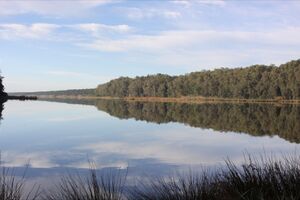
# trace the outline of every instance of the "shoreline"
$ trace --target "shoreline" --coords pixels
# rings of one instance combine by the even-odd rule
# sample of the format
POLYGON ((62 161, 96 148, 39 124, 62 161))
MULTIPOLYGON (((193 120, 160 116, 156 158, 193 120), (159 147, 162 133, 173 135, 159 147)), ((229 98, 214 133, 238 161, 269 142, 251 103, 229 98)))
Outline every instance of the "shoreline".
POLYGON ((36 97, 38 98, 36 99, 48 99, 46 98, 55 99, 91 99, 98 100, 96 99, 113 100, 121 100, 133 102, 150 102, 173 103, 190 103, 194 104, 215 103, 243 103, 262 104, 260 103, 269 104, 296 104, 296 105, 300 104, 300 99, 295 100, 273 99, 244 99, 230 98, 208 97, 197 96, 169 97, 118 97, 102 96, 104 97, 96 96, 77 96, 57 95, 41 95, 36 97))

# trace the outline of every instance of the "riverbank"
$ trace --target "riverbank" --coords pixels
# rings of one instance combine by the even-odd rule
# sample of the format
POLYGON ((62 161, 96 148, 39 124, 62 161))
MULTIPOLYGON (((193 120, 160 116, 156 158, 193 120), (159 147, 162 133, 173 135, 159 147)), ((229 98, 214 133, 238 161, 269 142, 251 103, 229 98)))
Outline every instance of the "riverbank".
POLYGON ((97 96, 79 96, 59 95, 40 95, 42 96, 38 96, 38 98, 43 99, 51 98, 56 99, 95 99, 118 100, 132 101, 141 102, 151 102, 174 103, 190 103, 194 104, 213 103, 244 103, 259 104, 263 103, 274 104, 300 104, 300 99, 294 100, 288 100, 280 98, 272 99, 248 99, 228 98, 210 97, 194 96, 172 97, 113 97, 105 96, 101 97, 97 96))

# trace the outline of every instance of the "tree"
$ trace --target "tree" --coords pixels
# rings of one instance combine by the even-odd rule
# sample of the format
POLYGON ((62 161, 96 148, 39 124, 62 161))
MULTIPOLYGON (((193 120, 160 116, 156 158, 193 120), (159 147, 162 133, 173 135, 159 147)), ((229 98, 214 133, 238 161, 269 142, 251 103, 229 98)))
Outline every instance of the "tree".
MULTIPOLYGON (((4 102, 5 100, 6 102, 7 97, 7 93, 4 92, 3 78, 0 73, 0 103, 4 102)), ((1 104, 0 107, 2 106, 1 104)), ((0 117, 1 119, 1 115, 0 117)))
POLYGON ((131 79, 122 77, 98 86, 96 93, 99 96, 116 96, 120 97, 131 96, 162 97, 198 96, 211 97, 231 98, 262 99, 273 99, 279 97, 283 97, 286 99, 295 99, 300 98, 300 60, 294 60, 296 61, 291 61, 278 67, 274 65, 267 66, 265 65, 254 65, 249 67, 232 69, 223 68, 210 71, 193 72, 189 74, 178 76, 170 76, 162 74, 144 76, 131 79))

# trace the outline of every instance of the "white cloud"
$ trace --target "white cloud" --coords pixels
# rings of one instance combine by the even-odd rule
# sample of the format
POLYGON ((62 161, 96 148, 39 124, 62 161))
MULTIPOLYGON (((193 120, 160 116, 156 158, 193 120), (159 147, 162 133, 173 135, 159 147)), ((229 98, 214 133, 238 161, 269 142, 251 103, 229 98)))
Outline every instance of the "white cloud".
POLYGON ((105 51, 109 51, 114 52, 119 51, 144 50, 142 51, 155 50, 164 50, 178 46, 183 46, 190 43, 194 41, 194 37, 190 37, 194 34, 194 32, 184 31, 183 32, 179 31, 171 31, 167 32, 163 32, 159 34, 155 35, 132 35, 125 39, 119 39, 113 40, 109 38, 104 39, 100 40, 96 40, 92 43, 88 44, 81 44, 81 45, 98 50, 105 51))
POLYGON ((17 38, 21 38, 40 39, 46 39, 46 36, 48 36, 52 34, 56 29, 60 27, 60 25, 43 23, 36 23, 31 25, 15 24, 0 24, 0 39, 2 38, 6 39, 17 38))
POLYGON ((189 7, 193 5, 191 4, 199 4, 210 5, 219 6, 223 6, 227 3, 223 0, 173 0, 172 3, 182 6, 189 7))
POLYGON ((162 14, 163 16, 167 18, 172 18, 170 19, 174 18, 175 19, 181 17, 181 13, 180 12, 172 11, 164 11, 162 14))
POLYGON ((48 1, 40 0, 2 0, 0 3, 0 15, 15 15, 31 13, 41 15, 58 17, 75 16, 86 14, 93 8, 99 6, 104 5, 108 3, 117 2, 112 0, 88 0, 90 1, 82 0, 75 0, 71 1, 57 0, 48 1))
POLYGON ((187 7, 191 6, 192 2, 191 4, 191 1, 187 0, 176 0, 172 1, 172 3, 182 6, 187 7))
POLYGON ((71 25, 70 27, 75 29, 89 33, 93 34, 91 35, 97 37, 107 33, 129 33, 132 29, 133 28, 125 24, 117 25, 110 25, 94 23, 84 23, 86 24, 81 24, 71 25))
POLYGON ((104 51, 129 51, 134 50, 141 51, 151 51, 155 50, 166 51, 174 51, 188 49, 192 51, 202 48, 204 44, 209 46, 205 46, 206 50, 210 50, 209 44, 222 43, 226 43, 225 50, 232 45, 249 45, 253 44, 268 45, 300 45, 300 28, 291 28, 284 30, 273 30, 262 32, 240 31, 218 31, 214 30, 192 31, 169 31, 161 32, 155 35, 131 35, 126 38, 118 39, 104 38, 106 39, 95 40, 94 42, 80 45, 94 49, 104 51))
POLYGON ((197 3, 209 5, 222 6, 223 6, 227 3, 223 0, 200 0, 196 1, 197 3))
POLYGON ((123 52, 136 57, 136 62, 147 63, 148 65, 173 66, 188 68, 188 70, 196 70, 220 67, 233 67, 247 65, 255 63, 260 64, 280 64, 292 59, 299 59, 300 43, 300 28, 287 28, 283 30, 253 31, 218 31, 214 30, 176 31, 167 31, 158 33, 154 35, 130 35, 127 37, 119 39, 106 38, 96 39, 92 42, 78 43, 77 45, 87 48, 105 52, 123 52), (148 55, 152 59, 145 59, 148 55))
POLYGON ((109 25, 96 23, 92 23, 72 24, 73 25, 65 24, 58 24, 40 23, 36 23, 29 25, 22 24, 18 24, 12 23, 14 24, 0 24, 0 39, 13 39, 17 38, 34 39, 48 39, 46 40, 54 39, 55 34, 57 34, 55 39, 62 41, 67 41, 79 39, 76 34, 78 34, 73 30, 78 30, 84 33, 89 33, 92 37, 100 36, 111 33, 120 33, 118 34, 129 33, 133 28, 125 24, 115 25, 109 25), (65 29, 60 32, 63 34, 58 35, 58 30, 62 29, 63 28, 65 29), (63 35, 66 34, 68 35, 63 35))
POLYGON ((142 8, 132 7, 130 8, 124 8, 123 10, 126 14, 129 19, 135 20, 148 19, 156 17, 162 17, 168 19, 176 19, 182 16, 180 12, 176 11, 163 9, 153 8, 142 8))
POLYGON ((138 34, 131 26, 124 24, 112 25, 93 23, 67 24, 58 25, 56 24, 36 23, 31 25, 17 24, 0 24, 0 39, 12 39, 16 38, 27 39, 52 40, 103 52, 123 52, 135 56, 142 61, 143 57, 153 55, 153 59, 146 61, 152 64, 176 66, 194 66, 200 64, 204 66, 224 66, 242 65, 248 63, 253 63, 266 62, 266 58, 282 62, 299 57, 300 35, 300 27, 287 27, 283 29, 273 29, 258 31, 220 30, 174 30, 157 32, 154 34, 138 34), (281 50, 276 52, 276 55, 271 53, 275 50, 281 50), (287 52, 291 56, 287 57, 287 52), (260 55, 255 54, 259 51, 260 55))

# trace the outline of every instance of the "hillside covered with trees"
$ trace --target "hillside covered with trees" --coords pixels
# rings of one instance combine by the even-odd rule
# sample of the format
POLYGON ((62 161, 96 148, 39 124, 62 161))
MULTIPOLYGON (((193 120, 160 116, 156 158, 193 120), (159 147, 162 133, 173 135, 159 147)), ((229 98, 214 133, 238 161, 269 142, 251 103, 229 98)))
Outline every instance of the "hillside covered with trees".
POLYGON ((260 99, 272 99, 276 98, 293 99, 300 99, 300 60, 295 60, 279 66, 255 65, 249 67, 232 69, 224 68, 208 71, 194 72, 189 74, 178 76, 172 76, 160 74, 155 75, 151 75, 133 78, 123 77, 116 79, 104 84, 99 85, 96 90, 96 95, 99 96, 126 97, 169 97, 192 96, 217 97, 226 98, 260 99))

